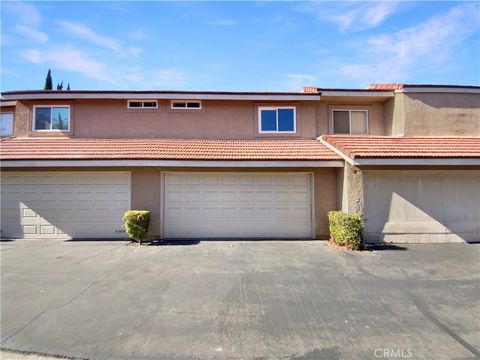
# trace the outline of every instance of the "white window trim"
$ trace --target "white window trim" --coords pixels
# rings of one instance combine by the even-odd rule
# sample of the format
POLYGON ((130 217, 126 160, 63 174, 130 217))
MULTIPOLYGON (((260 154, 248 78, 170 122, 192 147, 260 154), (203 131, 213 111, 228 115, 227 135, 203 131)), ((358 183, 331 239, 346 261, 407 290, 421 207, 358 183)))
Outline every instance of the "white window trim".
MULTIPOLYGON (((45 104, 47 105, 34 105, 33 108, 32 129, 37 132, 70 132, 71 130, 71 109, 70 105, 57 104, 53 105, 49 105, 45 104), (68 114, 69 118, 68 125, 68 129, 64 130, 54 129, 36 129, 35 125, 36 121, 35 122, 36 114, 36 109, 38 108, 68 108, 68 114)), ((52 118, 53 111, 51 111, 51 116, 50 121, 51 127, 53 123, 52 118)))
POLYGON ((0 115, 6 115, 11 114, 12 116, 12 130, 11 134, 4 134, 0 136, 13 136, 14 134, 14 129, 15 113, 13 112, 0 112, 0 115))
POLYGON ((158 109, 158 100, 144 99, 130 99, 132 100, 127 100, 127 107, 128 109, 137 110, 143 110, 154 109, 158 109), (143 106, 139 107, 131 107, 130 104, 132 102, 141 102, 143 106), (153 102, 156 104, 155 107, 144 107, 144 102, 153 102))
POLYGON ((290 133, 291 134, 296 133, 296 107, 294 106, 260 106, 262 107, 258 107, 258 129, 259 133, 281 134, 286 134, 290 133), (293 131, 278 131, 278 109, 293 109, 293 113, 294 127, 293 131), (262 130, 261 113, 262 110, 277 110, 276 121, 276 126, 277 130, 273 131, 269 130, 268 131, 264 131, 262 130))
POLYGON ((202 110, 203 105, 201 100, 171 100, 171 107, 170 105, 171 110, 202 110), (189 108, 185 106, 186 107, 174 107, 173 104, 175 103, 186 103, 184 104, 191 103, 199 103, 199 107, 197 108, 189 108))
POLYGON ((332 134, 347 135, 369 135, 369 113, 368 109, 351 109, 337 108, 333 108, 335 109, 331 109, 331 124, 332 134), (352 111, 363 112, 367 113, 366 114, 366 130, 367 130, 365 134, 352 134, 351 131, 352 128, 351 123, 351 113, 352 111), (335 133, 334 120, 334 111, 348 111, 349 113, 349 132, 348 134, 344 133, 335 133))

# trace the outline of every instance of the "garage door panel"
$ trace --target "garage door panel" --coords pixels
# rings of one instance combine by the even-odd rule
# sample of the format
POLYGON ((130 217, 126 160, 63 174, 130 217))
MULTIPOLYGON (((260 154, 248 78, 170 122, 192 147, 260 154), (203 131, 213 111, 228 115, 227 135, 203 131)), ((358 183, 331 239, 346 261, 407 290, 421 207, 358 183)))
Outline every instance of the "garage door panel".
POLYGON ((124 212, 130 208, 130 173, 107 172, 103 173, 84 172, 80 173, 70 172, 49 173, 2 173, 2 236, 6 237, 47 238, 59 238, 63 239, 81 237, 125 237, 125 233, 121 233, 123 225, 121 220, 124 212))
POLYGON ((311 237, 312 232, 311 219, 310 178, 308 174, 251 174, 227 173, 223 174, 189 173, 165 174, 164 237, 172 238, 201 237, 199 238, 242 237, 260 238, 265 237, 311 237))
POLYGON ((473 170, 463 171, 447 170, 449 171, 434 170, 430 171, 364 171, 364 185, 366 228, 367 241, 383 240, 388 241, 411 242, 462 241, 476 241, 480 240, 480 175, 480 171, 473 170))

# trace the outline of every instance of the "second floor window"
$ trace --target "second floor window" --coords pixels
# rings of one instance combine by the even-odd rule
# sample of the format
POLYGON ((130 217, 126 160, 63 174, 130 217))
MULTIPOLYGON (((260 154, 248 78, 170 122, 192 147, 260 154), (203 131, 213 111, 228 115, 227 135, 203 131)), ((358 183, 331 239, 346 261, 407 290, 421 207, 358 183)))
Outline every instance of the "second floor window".
POLYGON ((13 120, 14 116, 13 113, 1 113, 0 116, 0 136, 12 136, 13 134, 13 120))
POLYGON ((202 108, 202 106, 201 101, 180 101, 174 100, 172 101, 171 102, 171 109, 196 109, 198 110, 202 108))
POLYGON ((35 106, 34 109, 34 124, 33 131, 70 131, 70 106, 35 106))
POLYGON ((295 107, 259 107, 259 133, 296 133, 296 120, 295 107))
POLYGON ((129 109, 157 109, 158 107, 158 102, 155 100, 128 100, 127 104, 129 109))
POLYGON ((368 114, 367 110, 333 110, 333 134, 340 134, 364 135, 368 134, 368 114))

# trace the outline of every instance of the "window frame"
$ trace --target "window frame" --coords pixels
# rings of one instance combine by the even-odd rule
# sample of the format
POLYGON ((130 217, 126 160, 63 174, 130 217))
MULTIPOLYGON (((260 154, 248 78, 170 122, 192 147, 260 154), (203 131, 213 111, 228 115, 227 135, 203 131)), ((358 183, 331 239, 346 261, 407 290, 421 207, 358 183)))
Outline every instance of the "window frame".
POLYGON ((369 135, 369 110, 367 109, 343 108, 332 108, 331 111, 331 126, 332 132, 330 132, 334 135, 365 135, 369 135), (351 123, 352 119, 351 114, 352 110, 354 113, 355 111, 360 112, 365 112, 366 114, 366 133, 364 134, 352 134, 352 128, 351 123), (349 133, 336 133, 335 131, 334 112, 337 111, 347 111, 349 114, 349 133))
POLYGON ((173 110, 201 110, 203 109, 203 105, 201 100, 183 100, 179 99, 181 100, 171 100, 170 103, 170 109, 173 110), (199 107, 197 108, 187 107, 188 102, 193 103, 198 103, 199 105, 199 107), (174 103, 185 103, 185 107, 173 107, 174 103))
POLYGON ((34 105, 33 107, 32 118, 32 131, 37 132, 70 132, 71 130, 71 121, 72 123, 71 114, 71 107, 70 105, 58 104, 51 105, 47 104, 43 105, 34 105), (68 129, 61 130, 59 129, 36 129, 36 109, 39 108, 50 108, 52 109, 51 113, 50 122, 51 128, 53 124, 52 118, 53 114, 53 108, 68 108, 68 114, 69 118, 68 125, 68 129))
POLYGON ((145 110, 158 109, 158 100, 154 99, 131 99, 127 100, 127 109, 132 110, 145 110), (131 107, 130 104, 132 102, 141 102, 143 106, 139 107, 131 107), (153 102, 156 104, 155 107, 145 107, 144 104, 146 102, 153 102))
POLYGON ((8 135, 2 134, 0 133, 1 138, 2 137, 6 137, 13 136, 14 134, 14 126, 15 116, 15 112, 10 111, 6 111, 4 112, 0 112, 0 115, 6 115, 11 114, 12 116, 12 129, 11 134, 6 134, 8 135))
POLYGON ((297 132, 296 119, 297 121, 296 112, 296 106, 258 106, 258 130, 259 134, 294 134, 297 132), (278 109, 293 109, 293 131, 279 131, 278 128, 278 109), (264 110, 276 110, 276 126, 277 130, 274 131, 270 130, 265 130, 267 131, 262 130, 262 122, 261 111, 264 110))

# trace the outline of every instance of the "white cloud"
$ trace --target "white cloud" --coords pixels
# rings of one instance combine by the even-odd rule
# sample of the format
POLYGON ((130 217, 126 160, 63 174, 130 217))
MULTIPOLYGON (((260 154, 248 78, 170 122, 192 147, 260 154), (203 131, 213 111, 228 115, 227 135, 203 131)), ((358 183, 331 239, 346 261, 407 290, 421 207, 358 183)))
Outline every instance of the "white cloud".
POLYGON ((395 82, 401 82, 424 70, 443 66, 454 58, 453 50, 469 36, 473 33, 479 31, 478 24, 480 19, 479 12, 480 7, 474 3, 470 3, 452 8, 445 14, 431 18, 420 25, 404 29, 393 34, 385 34, 369 38, 363 49, 364 62, 344 64, 341 69, 342 74, 352 79, 360 79, 368 81, 395 82))
POLYGON ((39 43, 44 43, 48 41, 48 35, 42 32, 26 26, 24 25, 18 25, 13 28, 16 32, 17 32, 39 43))
POLYGON ((131 56, 137 58, 142 51, 139 48, 135 47, 126 48, 123 42, 117 39, 111 37, 105 36, 98 34, 86 25, 79 23, 74 23, 62 20, 56 20, 55 23, 65 30, 74 35, 91 43, 112 51, 123 57, 131 56))
POLYGON ((209 21, 204 21, 205 24, 216 26, 232 26, 238 24, 238 23, 236 20, 223 18, 216 18, 218 19, 207 20, 209 21))
POLYGON ((318 86, 319 77, 307 74, 301 74, 295 73, 293 74, 286 74, 282 76, 286 78, 286 82, 284 83, 284 87, 291 91, 300 91, 303 87, 314 86, 318 86))
POLYGON ((125 80, 132 83, 136 86, 145 89, 176 89, 185 87, 186 83, 186 76, 185 72, 179 69, 169 68, 171 69, 159 69, 151 71, 142 69, 141 67, 126 68, 125 74, 121 76, 125 80))
POLYGON ((2 4, 2 11, 9 14, 14 15, 18 23, 28 26, 32 28, 36 28, 40 25, 42 21, 42 17, 36 6, 31 3, 20 2, 16 1, 3 1, 2 4))
POLYGON ((399 3, 392 1, 384 1, 360 2, 355 1, 351 2, 338 2, 334 3, 318 2, 314 2, 308 3, 302 7, 302 10, 315 14, 321 20, 325 20, 337 24, 341 31, 361 31, 377 27, 397 10, 399 3))
POLYGON ((22 57, 28 61, 35 64, 41 64, 45 63, 54 69, 76 72, 90 78, 111 83, 115 83, 114 78, 111 73, 111 71, 105 64, 91 59, 84 53, 76 49, 61 48, 57 47, 53 47, 41 51, 33 49, 26 50, 22 53, 22 57))
POLYGON ((48 38, 47 34, 39 30, 41 24, 43 20, 41 15, 37 7, 30 3, 16 2, 2 2, 2 11, 10 15, 14 20, 17 25, 13 26, 12 30, 38 43, 44 43, 48 41, 48 38))

